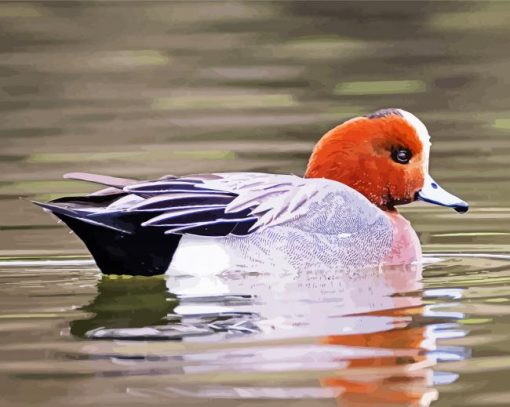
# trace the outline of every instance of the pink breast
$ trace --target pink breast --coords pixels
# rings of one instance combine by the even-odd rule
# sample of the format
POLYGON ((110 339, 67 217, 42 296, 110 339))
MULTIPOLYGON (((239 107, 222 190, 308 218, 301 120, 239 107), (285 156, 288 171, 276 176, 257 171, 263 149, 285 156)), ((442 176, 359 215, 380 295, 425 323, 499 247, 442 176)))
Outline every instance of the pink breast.
POLYGON ((408 264, 414 262, 421 262, 422 256, 421 245, 417 235, 410 223, 410 222, 397 212, 386 213, 386 214, 392 223, 393 240, 391 249, 384 259, 383 263, 387 265, 391 265, 408 264))

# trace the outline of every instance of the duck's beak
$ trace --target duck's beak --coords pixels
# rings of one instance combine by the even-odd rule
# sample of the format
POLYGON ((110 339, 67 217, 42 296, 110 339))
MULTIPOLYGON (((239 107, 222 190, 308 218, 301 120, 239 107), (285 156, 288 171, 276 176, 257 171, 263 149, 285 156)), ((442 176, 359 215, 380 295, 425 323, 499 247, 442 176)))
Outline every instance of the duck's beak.
POLYGON ((451 194, 439 186, 433 179, 430 175, 427 175, 425 181, 423 188, 417 192, 416 199, 434 204, 453 208, 460 213, 464 213, 468 211, 469 207, 467 203, 463 201, 459 198, 451 194))

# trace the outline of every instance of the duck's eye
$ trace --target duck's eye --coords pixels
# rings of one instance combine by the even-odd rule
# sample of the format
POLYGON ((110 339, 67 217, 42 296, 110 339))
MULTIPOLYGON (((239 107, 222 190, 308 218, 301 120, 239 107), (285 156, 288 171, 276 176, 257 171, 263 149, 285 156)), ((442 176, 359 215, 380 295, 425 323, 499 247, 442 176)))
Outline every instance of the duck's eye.
POLYGON ((396 162, 401 164, 405 164, 409 163, 410 159, 412 158, 412 154, 411 151, 405 148, 398 148, 392 150, 392 159, 396 162))

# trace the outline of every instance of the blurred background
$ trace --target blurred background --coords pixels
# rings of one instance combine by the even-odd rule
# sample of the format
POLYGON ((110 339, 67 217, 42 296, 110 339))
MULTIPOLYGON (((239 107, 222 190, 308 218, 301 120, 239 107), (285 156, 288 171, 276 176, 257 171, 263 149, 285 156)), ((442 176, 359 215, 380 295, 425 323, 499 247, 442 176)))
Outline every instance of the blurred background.
POLYGON ((508 249, 510 123, 508 81, 510 58, 508 51, 510 2, 302 2, 78 2, 69 2, 1 2, 0 7, 0 256, 86 252, 78 239, 68 237, 66 230, 21 197, 43 199, 93 190, 93 186, 60 179, 65 172, 84 171, 138 178, 208 171, 265 171, 302 174, 314 142, 328 129, 346 119, 385 107, 400 107, 415 113, 427 124, 433 140, 431 172, 444 187, 471 203, 473 210, 465 217, 437 208, 412 206, 404 210, 421 234, 422 242, 431 250, 469 249, 473 244, 486 250, 508 249))

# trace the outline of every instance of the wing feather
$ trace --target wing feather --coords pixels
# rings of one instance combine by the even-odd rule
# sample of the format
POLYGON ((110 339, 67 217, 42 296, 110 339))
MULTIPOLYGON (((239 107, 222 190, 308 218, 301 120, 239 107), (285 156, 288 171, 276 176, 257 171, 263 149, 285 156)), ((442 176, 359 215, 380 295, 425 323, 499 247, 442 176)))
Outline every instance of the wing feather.
POLYGON ((136 194, 147 194, 151 195, 172 193, 179 192, 204 193, 224 193, 223 191, 219 191, 202 187, 197 181, 185 180, 176 180, 174 181, 158 181, 132 185, 124 188, 125 192, 136 194))
POLYGON ((252 224, 256 222, 257 218, 253 217, 241 217, 243 218, 226 219, 220 218, 212 221, 191 223, 192 224, 179 225, 175 225, 175 227, 169 229, 164 232, 165 234, 180 233, 186 232, 184 233, 209 236, 225 236, 229 234, 241 223, 247 223, 252 224))
POLYGON ((120 189, 122 190, 126 186, 138 183, 139 181, 131 179, 121 178, 109 176, 88 173, 80 172, 74 172, 72 173, 68 173, 63 176, 63 178, 68 179, 78 180, 90 182, 120 189))
POLYGON ((69 178, 99 183, 117 189, 117 194, 110 197, 67 198, 53 203, 72 210, 80 217, 94 223, 103 223, 105 227, 116 228, 132 232, 138 227, 159 228, 163 232, 180 234, 189 233, 207 236, 245 235, 261 228, 288 223, 306 215, 310 210, 312 202, 321 199, 341 184, 332 181, 319 179, 305 179, 291 175, 279 175, 259 173, 228 173, 200 174, 181 177, 168 176, 152 181, 140 181, 82 173, 72 173, 65 176, 69 178))
POLYGON ((177 207, 192 206, 192 205, 201 206, 206 206, 224 204, 228 204, 233 200, 235 196, 231 194, 206 194, 200 193, 196 194, 192 193, 170 193, 163 195, 158 195, 146 199, 128 208, 129 211, 155 211, 160 212, 166 210, 170 210, 177 207))

